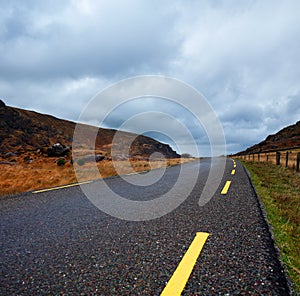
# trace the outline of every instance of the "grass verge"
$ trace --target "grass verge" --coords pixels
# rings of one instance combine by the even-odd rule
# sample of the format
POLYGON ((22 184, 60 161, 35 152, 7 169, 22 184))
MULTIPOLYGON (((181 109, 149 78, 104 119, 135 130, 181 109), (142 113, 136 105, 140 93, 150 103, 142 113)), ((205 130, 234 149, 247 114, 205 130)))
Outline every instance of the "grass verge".
POLYGON ((241 161, 250 173, 252 181, 259 196, 266 209, 268 222, 271 226, 275 241, 281 253, 281 258, 285 265, 288 272, 289 276, 294 284, 295 295, 299 295, 300 291, 300 204, 300 174, 293 170, 280 166, 268 163, 248 162, 241 161))

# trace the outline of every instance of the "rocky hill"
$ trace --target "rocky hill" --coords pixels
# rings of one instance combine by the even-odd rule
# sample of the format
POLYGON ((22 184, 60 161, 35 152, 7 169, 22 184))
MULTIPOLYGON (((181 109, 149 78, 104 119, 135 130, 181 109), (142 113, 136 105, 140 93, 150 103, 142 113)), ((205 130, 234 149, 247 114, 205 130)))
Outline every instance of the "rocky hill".
POLYGON ((297 122, 297 123, 284 128, 275 134, 271 135, 270 135, 263 141, 248 148, 244 151, 239 152, 237 155, 248 154, 258 153, 270 151, 274 151, 283 149, 287 149, 291 148, 300 147, 300 121, 297 122))
MULTIPOLYGON (((67 146, 72 146, 73 133, 76 125, 76 123, 54 117, 50 115, 41 114, 36 112, 6 106, 4 102, 0 100, 0 155, 4 155, 8 153, 21 153, 25 151, 34 151, 42 148, 51 146, 58 142, 67 146)), ((124 155, 120 150, 120 157, 145 158, 149 157, 152 153, 157 152, 161 153, 167 158, 176 158, 180 157, 169 145, 161 143, 151 138, 126 132, 120 132, 121 134, 114 146, 117 147, 123 147, 127 139, 132 139, 132 135, 136 138, 130 147, 129 155, 124 155)), ((96 140, 96 149, 103 151, 106 155, 110 156, 113 138, 117 130, 99 128, 96 140)), ((95 127, 84 125, 85 131, 90 132, 95 131, 95 127)), ((93 143, 85 142, 86 146, 93 147, 93 143)))

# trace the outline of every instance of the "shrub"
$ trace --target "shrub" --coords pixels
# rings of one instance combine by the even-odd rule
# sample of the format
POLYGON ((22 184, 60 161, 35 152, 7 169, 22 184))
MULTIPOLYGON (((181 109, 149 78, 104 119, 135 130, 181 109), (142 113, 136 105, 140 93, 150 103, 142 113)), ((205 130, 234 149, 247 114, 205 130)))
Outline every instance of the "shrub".
POLYGON ((29 162, 31 160, 30 156, 26 156, 25 158, 24 156, 24 161, 27 162, 29 162))
POLYGON ((58 166, 63 166, 67 163, 66 162, 64 158, 62 158, 58 160, 57 163, 58 166))

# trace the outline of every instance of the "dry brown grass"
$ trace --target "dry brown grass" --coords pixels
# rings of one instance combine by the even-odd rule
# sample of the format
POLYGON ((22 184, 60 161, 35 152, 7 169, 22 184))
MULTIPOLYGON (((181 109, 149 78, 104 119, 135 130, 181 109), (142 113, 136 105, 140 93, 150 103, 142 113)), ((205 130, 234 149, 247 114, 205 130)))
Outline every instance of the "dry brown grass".
MULTIPOLYGON (((58 166, 57 163, 58 158, 50 158, 39 155, 32 154, 30 155, 24 155, 14 158, 15 163, 12 165, 0 163, 0 195, 7 195, 58 186, 69 184, 77 182, 77 180, 73 166, 68 159, 67 162, 64 166, 58 166), (25 156, 29 156, 33 159, 33 163, 27 163, 23 160, 25 156)), ((150 163, 144 160, 118 161, 117 164, 119 169, 117 174, 114 164, 111 160, 105 160, 98 163, 97 166, 99 171, 92 170, 93 164, 88 162, 81 166, 77 166, 80 168, 79 177, 79 181, 92 180, 100 177, 99 172, 101 173, 101 177, 104 178, 121 174, 127 174, 135 172, 139 172, 162 167, 180 164, 180 163, 192 161, 194 159, 170 159, 168 160, 155 160, 150 163)))
POLYGON ((39 189, 73 183, 77 181, 74 172, 73 167, 69 162, 63 167, 57 166, 55 159, 50 159, 42 163, 36 161, 30 164, 22 163, 16 163, 12 166, 3 164, 1 164, 0 177, 0 194, 3 195, 13 194, 23 192, 39 189))

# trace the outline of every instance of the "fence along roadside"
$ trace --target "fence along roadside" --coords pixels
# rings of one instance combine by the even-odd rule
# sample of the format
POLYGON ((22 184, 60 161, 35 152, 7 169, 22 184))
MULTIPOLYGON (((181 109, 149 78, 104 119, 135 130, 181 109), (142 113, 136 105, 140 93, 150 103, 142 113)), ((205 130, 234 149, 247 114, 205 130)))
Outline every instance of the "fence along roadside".
POLYGON ((278 150, 266 151, 257 153, 253 153, 241 154, 234 155, 234 157, 247 161, 265 162, 269 162, 277 165, 281 165, 290 168, 294 169, 299 172, 300 168, 300 147, 296 147, 294 148, 290 148, 278 150))

